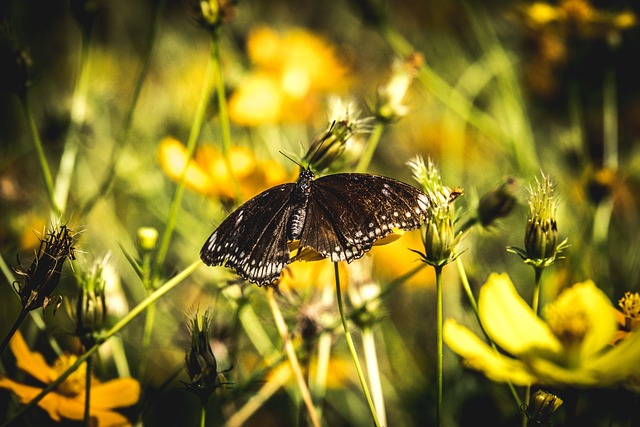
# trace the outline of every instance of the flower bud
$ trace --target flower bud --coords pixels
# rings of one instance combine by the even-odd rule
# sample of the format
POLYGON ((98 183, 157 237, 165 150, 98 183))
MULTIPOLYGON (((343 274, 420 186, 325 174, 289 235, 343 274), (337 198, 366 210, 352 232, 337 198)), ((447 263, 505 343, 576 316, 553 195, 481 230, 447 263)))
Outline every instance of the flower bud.
POLYGON ((556 201, 554 195, 555 187, 550 177, 544 176, 541 182, 536 179, 537 187, 531 190, 529 202, 530 211, 528 216, 524 239, 525 249, 509 247, 508 250, 519 255, 527 263, 539 268, 547 267, 555 262, 559 258, 561 253, 567 246, 567 240, 559 241, 556 217, 556 201))
POLYGON ((156 247, 157 242, 158 238, 158 232, 156 228, 150 227, 140 227, 137 232, 137 238, 139 247, 144 251, 153 251, 156 247))
POLYGON ((217 372, 217 362, 209 341, 210 311, 208 308, 201 316, 197 311, 190 321, 191 342, 191 346, 185 357, 185 367, 191 383, 187 385, 188 389, 204 399, 208 398, 219 386, 226 384, 218 381, 218 376, 227 371, 217 372))
POLYGON ((417 157, 409 162, 415 179, 421 184, 432 203, 427 214, 427 220, 422 229, 422 240, 425 250, 425 254, 419 253, 424 261, 433 266, 443 266, 455 259, 458 255, 456 247, 461 237, 461 233, 456 233, 454 226, 455 213, 453 203, 456 198, 463 194, 463 189, 458 187, 451 189, 443 185, 441 176, 435 165, 430 159, 426 165, 421 157, 417 157))
POLYGON ((403 61, 398 60, 393 63, 392 74, 388 82, 378 88, 376 107, 376 115, 377 119, 383 122, 393 122, 403 117, 407 114, 408 110, 407 106, 403 104, 404 99, 409 88, 418 70, 424 61, 422 55, 418 53, 412 53, 403 61))
POLYGON ((528 418, 542 425, 548 425, 550 417, 554 414, 564 401, 559 397, 543 390, 538 390, 533 394, 529 400, 529 404, 526 407, 525 412, 528 418))
POLYGON ((40 240, 40 245, 28 270, 24 270, 22 266, 12 268, 15 273, 22 279, 23 283, 14 282, 14 287, 18 293, 22 302, 23 310, 30 311, 40 307, 45 308, 55 299, 56 303, 56 308, 61 304, 61 296, 51 296, 61 279, 63 263, 67 259, 75 260, 74 247, 74 233, 65 225, 60 225, 47 233, 44 238, 40 240))
POLYGON ((510 214, 517 201, 515 194, 516 182, 514 178, 509 177, 500 186, 484 195, 480 200, 478 207, 477 216, 478 220, 483 227, 487 227, 497 220, 510 214))
POLYGON ((197 21, 204 27, 208 28, 211 30, 218 28, 223 23, 230 22, 235 19, 235 0, 196 0, 195 13, 197 21))
POLYGON ((351 102, 347 102, 346 106, 341 99, 334 99, 332 106, 332 112, 330 116, 329 123, 326 130, 320 133, 313 139, 307 152, 303 158, 303 162, 316 172, 320 172, 328 168, 338 160, 344 152, 348 141, 355 135, 371 131, 369 124, 372 118, 367 118, 359 119, 359 111, 351 102))
POLYGON ((96 337, 106 325, 107 315, 107 308, 105 291, 107 280, 106 274, 111 270, 108 268, 109 258, 108 254, 101 259, 96 261, 93 265, 89 273, 81 275, 81 282, 76 303, 75 318, 76 316, 76 333, 85 347, 91 347, 95 342, 96 337))

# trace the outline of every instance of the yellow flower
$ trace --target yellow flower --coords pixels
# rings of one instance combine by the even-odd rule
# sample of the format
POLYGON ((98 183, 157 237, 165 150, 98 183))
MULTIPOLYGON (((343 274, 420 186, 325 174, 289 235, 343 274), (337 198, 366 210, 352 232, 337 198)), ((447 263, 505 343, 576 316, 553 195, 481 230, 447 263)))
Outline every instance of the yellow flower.
MULTIPOLYGON (((125 416, 112 410, 116 408, 131 406, 138 401, 140 394, 140 384, 132 378, 122 378, 100 383, 96 379, 92 379, 90 402, 90 415, 95 421, 97 427, 120 426, 127 426, 132 425, 125 416)), ((37 404, 47 412, 52 419, 59 422, 62 418, 81 421, 84 417, 85 383, 85 370, 81 366, 53 391, 47 395, 37 404)), ((48 384, 54 381, 70 366, 76 361, 76 357, 72 355, 64 355, 57 359, 53 366, 49 366, 41 354, 30 351, 20 332, 18 330, 10 341, 10 346, 15 356, 19 368, 44 384, 48 384)), ((0 387, 11 390, 20 400, 24 404, 28 403, 42 391, 42 387, 38 387, 22 384, 5 377, 0 377, 0 387)))
MULTIPOLYGON (((231 199, 235 198, 234 185, 221 152, 212 146, 204 145, 197 148, 194 154, 194 158, 188 163, 185 179, 185 185, 194 191, 212 197, 231 199)), ((291 181, 291 177, 280 163, 272 160, 258 161, 250 148, 241 146, 232 146, 229 153, 233 176, 238 182, 243 200, 247 200, 264 190, 278 184, 291 181)), ((160 143, 158 154, 160 165, 167 175, 175 181, 179 180, 187 162, 187 149, 180 141, 172 137, 165 137, 160 143)))
POLYGON ((334 47, 320 37, 301 29, 294 29, 280 35, 270 28, 263 27, 253 30, 249 35, 247 45, 248 56, 254 68, 231 96, 229 104, 230 118, 240 125, 252 126, 282 122, 304 122, 310 120, 320 104, 318 97, 328 93, 344 90, 348 86, 347 67, 336 55, 334 47))
POLYGON ((546 310, 546 322, 537 316, 519 295, 507 275, 493 273, 480 291, 479 302, 479 316, 488 336, 511 357, 493 350, 469 330, 450 319, 445 322, 444 339, 448 346, 461 356, 469 367, 481 371, 489 378, 495 381, 507 381, 519 385, 541 384, 551 386, 603 387, 624 382, 638 375, 640 368, 637 361, 640 357, 640 334, 634 333, 615 347, 609 345, 616 331, 616 323, 611 303, 603 292, 591 281, 579 283, 564 291, 546 310))

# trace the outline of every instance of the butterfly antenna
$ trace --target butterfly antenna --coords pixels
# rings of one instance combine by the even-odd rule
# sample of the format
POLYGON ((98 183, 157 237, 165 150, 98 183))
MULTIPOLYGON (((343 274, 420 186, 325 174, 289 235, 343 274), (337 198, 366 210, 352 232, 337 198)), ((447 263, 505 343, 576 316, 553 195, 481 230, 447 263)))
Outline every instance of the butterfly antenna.
POLYGON ((283 151, 279 150, 279 153, 292 162, 301 168, 303 168, 303 166, 297 161, 285 153, 283 151))

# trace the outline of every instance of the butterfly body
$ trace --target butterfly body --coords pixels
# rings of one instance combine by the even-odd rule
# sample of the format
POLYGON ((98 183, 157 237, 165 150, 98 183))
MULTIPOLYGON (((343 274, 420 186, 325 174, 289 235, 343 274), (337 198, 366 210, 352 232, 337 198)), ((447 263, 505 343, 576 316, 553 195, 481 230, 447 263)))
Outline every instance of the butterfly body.
POLYGON ((201 250, 201 258, 208 265, 225 265, 234 269, 244 279, 260 285, 268 285, 276 281, 284 268, 292 259, 288 243, 299 240, 299 251, 308 248, 335 262, 344 261, 350 262, 363 256, 372 246, 375 241, 391 233, 396 229, 409 230, 417 228, 425 221, 431 202, 427 195, 412 186, 390 178, 367 174, 346 173, 329 175, 316 179, 311 169, 303 169, 295 183, 282 184, 271 188, 249 200, 229 215, 211 235, 201 250))

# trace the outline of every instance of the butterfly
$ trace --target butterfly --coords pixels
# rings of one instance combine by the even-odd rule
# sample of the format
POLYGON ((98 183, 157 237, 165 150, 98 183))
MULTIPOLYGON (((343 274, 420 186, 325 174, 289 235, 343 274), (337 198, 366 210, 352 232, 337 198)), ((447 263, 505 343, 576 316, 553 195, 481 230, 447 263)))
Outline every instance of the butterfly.
POLYGON ((350 262, 361 257, 370 250, 375 241, 392 233, 394 229, 409 230, 415 229, 425 222, 432 202, 426 194, 412 186, 388 177, 358 173, 344 173, 327 175, 316 179, 310 168, 302 169, 295 183, 282 184, 268 189, 246 202, 229 215, 208 238, 201 250, 200 255, 204 263, 211 266, 224 265, 233 269, 243 278, 260 286, 272 284, 278 280, 283 269, 307 247, 324 258, 330 258, 332 262, 345 261, 350 262), (299 241, 297 253, 293 257, 288 244, 299 241))

